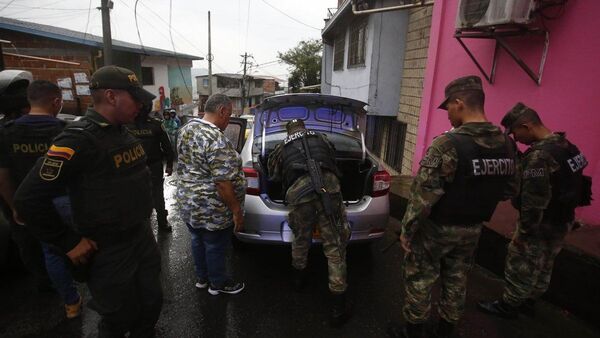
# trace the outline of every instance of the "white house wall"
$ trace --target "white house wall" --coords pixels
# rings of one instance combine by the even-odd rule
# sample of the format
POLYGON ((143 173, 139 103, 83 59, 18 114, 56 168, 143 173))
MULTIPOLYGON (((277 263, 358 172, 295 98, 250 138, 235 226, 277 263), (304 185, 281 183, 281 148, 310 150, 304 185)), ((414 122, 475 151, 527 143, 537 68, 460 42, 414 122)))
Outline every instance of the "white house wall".
POLYGON ((155 57, 146 57, 142 62, 142 67, 152 67, 154 75, 154 85, 146 85, 142 87, 147 90, 158 97, 159 97, 159 87, 164 87, 164 93, 167 98, 170 94, 170 90, 168 78, 168 63, 167 58, 155 57))
POLYGON ((342 70, 336 71, 332 71, 331 86, 331 94, 356 99, 361 101, 368 102, 371 70, 371 63, 374 31, 372 23, 374 19, 369 15, 367 27, 367 37, 365 53, 365 66, 347 68, 348 61, 349 43, 349 27, 346 27, 344 57, 344 66, 342 70))

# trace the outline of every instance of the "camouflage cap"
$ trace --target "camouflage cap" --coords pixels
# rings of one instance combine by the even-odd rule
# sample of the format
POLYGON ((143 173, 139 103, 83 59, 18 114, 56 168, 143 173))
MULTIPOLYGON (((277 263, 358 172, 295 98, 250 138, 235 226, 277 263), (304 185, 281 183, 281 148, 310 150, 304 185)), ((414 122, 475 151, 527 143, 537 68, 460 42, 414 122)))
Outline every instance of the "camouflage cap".
POLYGON ((156 96, 145 90, 143 88, 134 72, 126 68, 115 66, 106 66, 102 67, 92 74, 89 86, 91 90, 98 89, 116 89, 127 90, 138 102, 145 102, 152 101, 156 96))
POLYGON ((286 129, 288 133, 291 133, 293 131, 305 129, 305 125, 303 121, 298 119, 293 119, 286 124, 286 129))
POLYGON ((506 133, 510 133, 512 128, 518 121, 522 116, 527 115, 537 115, 537 112, 519 101, 514 107, 505 114, 501 121, 501 125, 506 128, 506 133))
POLYGON ((483 91, 481 78, 477 76, 472 75, 469 76, 458 78, 452 81, 446 86, 445 91, 445 97, 444 101, 440 104, 438 108, 446 110, 448 102, 453 95, 459 92, 468 91, 483 91))

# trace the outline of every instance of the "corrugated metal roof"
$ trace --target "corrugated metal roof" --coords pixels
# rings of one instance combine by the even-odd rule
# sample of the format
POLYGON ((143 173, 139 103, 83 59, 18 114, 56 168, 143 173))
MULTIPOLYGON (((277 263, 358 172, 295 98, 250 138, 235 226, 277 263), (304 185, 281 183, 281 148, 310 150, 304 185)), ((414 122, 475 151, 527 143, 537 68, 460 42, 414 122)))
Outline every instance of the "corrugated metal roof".
MULTIPOLYGON (((0 29, 4 29, 24 33, 88 46, 98 48, 103 48, 103 44, 102 37, 58 27, 18 20, 4 17, 0 17, 0 29)), ((140 45, 113 39, 112 42, 114 50, 122 51, 153 56, 157 56, 174 57, 175 55, 173 51, 144 46, 144 51, 140 45)), ((202 57, 186 54, 176 53, 179 58, 195 60, 202 60, 202 57)))

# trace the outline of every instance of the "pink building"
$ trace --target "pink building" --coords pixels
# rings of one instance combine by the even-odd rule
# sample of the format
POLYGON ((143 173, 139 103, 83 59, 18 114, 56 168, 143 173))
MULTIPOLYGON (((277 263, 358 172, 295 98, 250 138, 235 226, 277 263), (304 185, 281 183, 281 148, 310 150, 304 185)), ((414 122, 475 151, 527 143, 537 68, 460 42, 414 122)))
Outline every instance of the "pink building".
MULTIPOLYGON (((537 110, 548 127, 555 131, 566 131, 568 138, 580 148, 590 163, 584 173, 593 177, 594 183, 593 191, 596 199, 592 206, 579 209, 578 216, 587 223, 600 225, 600 17, 600 1, 567 1, 564 13, 559 18, 545 21, 550 34, 549 46, 541 86, 536 84, 505 51, 500 49, 494 84, 483 82, 486 95, 486 113, 493 123, 498 124, 503 116, 516 102, 521 101, 537 110)), ((434 137, 450 128, 446 113, 436 108, 444 97, 444 86, 454 78, 473 74, 482 76, 477 67, 454 37, 458 4, 458 0, 439 0, 434 5, 424 86, 416 148, 413 164, 413 173, 418 169, 419 160, 434 137)), ((508 38, 510 45, 532 69, 538 69, 544 43, 542 36, 508 38)), ((494 49, 494 40, 463 39, 485 70, 490 70, 494 49)))

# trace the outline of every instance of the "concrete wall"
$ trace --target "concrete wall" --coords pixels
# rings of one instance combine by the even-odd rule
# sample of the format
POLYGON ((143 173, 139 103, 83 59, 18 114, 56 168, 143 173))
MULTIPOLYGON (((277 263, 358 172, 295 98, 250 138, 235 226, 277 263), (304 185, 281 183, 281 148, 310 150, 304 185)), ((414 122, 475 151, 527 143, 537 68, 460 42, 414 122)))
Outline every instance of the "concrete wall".
POLYGON ((400 102, 398 114, 398 120, 407 124, 407 133, 404 148, 401 175, 410 175, 412 171, 413 158, 416 144, 423 85, 431 25, 433 6, 420 8, 409 10, 407 42, 404 58, 404 67, 400 93, 400 102))
POLYGON ((369 113, 373 115, 394 116, 397 114, 401 79, 403 75, 408 23, 408 15, 407 11, 395 11, 375 14, 371 14, 373 23, 372 25, 374 33, 372 50, 373 54, 371 61, 371 74, 369 96, 369 113))
POLYGON ((192 103, 192 80, 191 75, 192 61, 188 60, 180 59, 178 64, 176 60, 169 60, 168 67, 168 82, 170 89, 171 104, 175 106, 183 104, 188 104, 192 103))
POLYGON ((321 78, 321 93, 326 94, 333 94, 331 85, 333 69, 333 51, 334 49, 332 45, 326 44, 324 42, 323 47, 322 61, 321 78))
MULTIPOLYGON (((504 114, 518 101, 526 103, 538 111, 548 127, 554 130, 564 130, 571 141, 578 145, 589 161, 585 174, 592 176, 595 184, 593 189, 596 199, 590 207, 578 209, 578 217, 591 224, 600 224, 600 150, 598 138, 600 134, 599 94, 600 64, 597 59, 600 54, 600 30, 598 26, 598 14, 600 10, 600 1, 569 1, 566 5, 564 14, 555 20, 547 20, 546 25, 550 32, 550 45, 541 86, 537 86, 504 51, 500 53, 495 84, 483 83, 486 94, 486 113, 492 122, 498 124, 504 114)), ((446 114, 436 108, 443 99, 445 85, 454 78, 471 74, 479 75, 479 71, 453 36, 458 0, 436 1, 434 7, 421 112, 413 165, 413 173, 417 170, 419 160, 434 137, 450 127, 446 114)), ((543 41, 539 37, 511 38, 510 43, 526 62, 536 68, 539 63, 543 41)), ((494 48, 492 41, 466 41, 483 65, 489 65, 494 48)))
POLYGON ((154 85, 147 85, 143 88, 156 95, 157 99, 155 101, 159 100, 159 86, 164 88, 165 97, 169 97, 171 90, 169 86, 167 58, 159 57, 145 57, 142 61, 142 67, 152 67, 154 75, 154 85))

